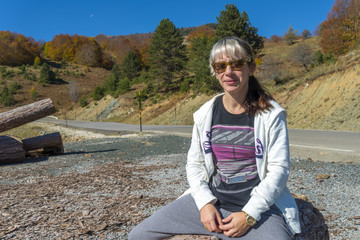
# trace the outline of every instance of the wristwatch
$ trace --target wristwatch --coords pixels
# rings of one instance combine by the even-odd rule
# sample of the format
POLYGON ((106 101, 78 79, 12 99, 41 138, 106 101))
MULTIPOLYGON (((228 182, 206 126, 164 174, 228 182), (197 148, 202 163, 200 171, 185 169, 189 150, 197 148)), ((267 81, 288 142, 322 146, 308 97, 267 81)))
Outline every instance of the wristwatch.
POLYGON ((250 215, 244 211, 242 212, 245 214, 246 220, 246 224, 251 227, 255 225, 256 224, 256 220, 250 215))

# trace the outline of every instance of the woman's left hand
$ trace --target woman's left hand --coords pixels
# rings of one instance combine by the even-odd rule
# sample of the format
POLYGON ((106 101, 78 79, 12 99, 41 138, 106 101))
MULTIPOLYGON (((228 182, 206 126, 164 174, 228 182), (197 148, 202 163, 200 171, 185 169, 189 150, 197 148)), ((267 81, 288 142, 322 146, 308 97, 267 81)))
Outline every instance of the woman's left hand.
POLYGON ((242 212, 234 212, 226 218, 221 221, 225 224, 219 227, 227 237, 239 237, 245 234, 250 227, 246 223, 245 214, 242 212))

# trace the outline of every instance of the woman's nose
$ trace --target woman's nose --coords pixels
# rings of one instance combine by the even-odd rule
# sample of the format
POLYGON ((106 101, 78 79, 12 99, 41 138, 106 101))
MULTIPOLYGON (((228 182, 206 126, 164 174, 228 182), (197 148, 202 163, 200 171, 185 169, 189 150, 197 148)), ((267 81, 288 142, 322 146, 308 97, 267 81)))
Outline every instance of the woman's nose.
POLYGON ((230 65, 227 65, 225 71, 226 74, 230 74, 232 71, 232 69, 230 65))

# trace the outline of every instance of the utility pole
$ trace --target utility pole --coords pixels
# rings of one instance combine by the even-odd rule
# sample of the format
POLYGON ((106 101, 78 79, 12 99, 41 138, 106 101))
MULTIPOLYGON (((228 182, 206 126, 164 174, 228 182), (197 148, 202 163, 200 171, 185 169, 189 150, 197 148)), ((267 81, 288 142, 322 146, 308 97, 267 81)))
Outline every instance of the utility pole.
POLYGON ((176 116, 176 106, 174 110, 175 116, 175 125, 177 125, 176 116))
POLYGON ((139 90, 139 113, 140 127, 140 131, 142 134, 142 125, 141 110, 141 95, 139 90))

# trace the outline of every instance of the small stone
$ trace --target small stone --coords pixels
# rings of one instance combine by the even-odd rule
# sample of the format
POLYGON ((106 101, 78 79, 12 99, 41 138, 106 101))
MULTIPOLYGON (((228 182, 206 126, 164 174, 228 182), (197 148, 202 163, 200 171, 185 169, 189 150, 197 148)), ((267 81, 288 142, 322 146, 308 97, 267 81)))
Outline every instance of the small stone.
POLYGON ((330 175, 328 174, 317 174, 316 177, 316 179, 326 179, 330 178, 330 175))

